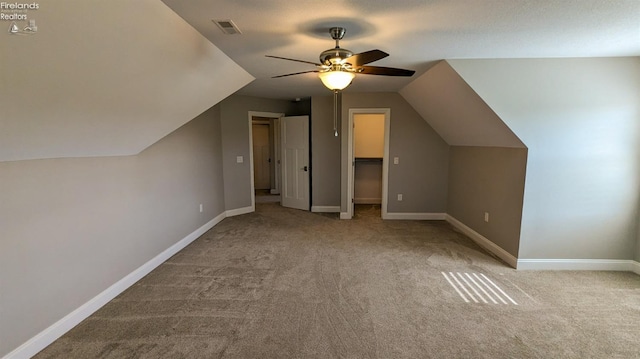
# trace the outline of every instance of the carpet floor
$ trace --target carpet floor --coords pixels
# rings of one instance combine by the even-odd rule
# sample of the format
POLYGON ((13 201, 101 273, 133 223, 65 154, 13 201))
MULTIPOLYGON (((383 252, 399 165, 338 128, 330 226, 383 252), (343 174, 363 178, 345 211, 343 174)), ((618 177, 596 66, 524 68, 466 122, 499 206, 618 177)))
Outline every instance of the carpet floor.
POLYGON ((273 203, 258 204, 255 213, 227 218, 37 355, 37 359, 48 358, 640 358, 640 275, 622 272, 516 271, 487 253, 444 221, 382 221, 373 206, 358 206, 354 220, 339 220, 337 216, 287 209, 273 203))

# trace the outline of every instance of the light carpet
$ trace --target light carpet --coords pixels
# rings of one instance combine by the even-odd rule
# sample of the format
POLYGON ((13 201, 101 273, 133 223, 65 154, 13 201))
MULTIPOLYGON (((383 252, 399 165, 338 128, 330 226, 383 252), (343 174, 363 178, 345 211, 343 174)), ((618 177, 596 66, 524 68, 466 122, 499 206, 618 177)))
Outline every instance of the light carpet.
POLYGON ((337 216, 286 209, 274 203, 257 204, 256 212, 226 219, 36 356, 40 358, 640 358, 640 276, 622 272, 558 272, 516 271, 490 255, 444 221, 382 221, 373 206, 358 206, 354 220, 338 220, 337 216), (517 304, 499 301, 482 283, 465 285, 463 278, 488 278, 517 304))

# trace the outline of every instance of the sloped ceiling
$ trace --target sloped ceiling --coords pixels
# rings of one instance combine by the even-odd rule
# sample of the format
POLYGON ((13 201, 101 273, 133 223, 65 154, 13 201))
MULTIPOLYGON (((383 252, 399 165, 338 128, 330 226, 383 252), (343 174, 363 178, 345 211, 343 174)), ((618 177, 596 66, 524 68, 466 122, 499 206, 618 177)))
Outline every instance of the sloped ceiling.
POLYGON ((440 62, 399 92, 429 124, 438 132, 449 145, 464 146, 516 147, 526 147, 520 140, 496 114, 460 76, 445 60, 440 62))
POLYGON ((9 161, 46 158, 130 155, 138 153, 253 80, 250 75, 161 2, 156 0, 115 0, 107 1, 58 0, 39 3, 39 9, 28 11, 28 17, 37 21, 38 33, 28 36, 12 35, 5 31, 0 36, 0 110, 0 161, 9 161))
MULTIPOLYGON (((417 71, 416 77, 422 74, 437 61, 445 59, 581 57, 640 56, 638 25, 640 0, 545 0, 525 1, 503 0, 361 0, 335 1, 301 0, 162 0, 172 9, 257 79, 239 92, 245 95, 285 99, 328 94, 315 73, 272 79, 272 76, 315 69, 312 65, 263 57, 267 54, 318 62, 318 54, 334 45, 327 30, 332 26, 342 26, 348 29, 340 47, 360 52, 377 48, 391 55, 371 65, 407 68, 417 71), (232 19, 242 31, 242 35, 224 35, 211 19, 232 19)), ((358 75, 345 92, 397 92, 414 78, 358 75)))

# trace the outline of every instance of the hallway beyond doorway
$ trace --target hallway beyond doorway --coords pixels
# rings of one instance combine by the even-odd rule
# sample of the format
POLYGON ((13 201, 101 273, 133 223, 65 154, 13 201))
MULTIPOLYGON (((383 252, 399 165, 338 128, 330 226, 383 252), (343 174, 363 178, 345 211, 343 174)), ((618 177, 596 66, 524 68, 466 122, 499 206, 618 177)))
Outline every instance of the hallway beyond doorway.
POLYGON ((271 194, 269 190, 256 189, 255 192, 255 202, 258 203, 279 203, 280 201, 280 195, 278 194, 271 194))

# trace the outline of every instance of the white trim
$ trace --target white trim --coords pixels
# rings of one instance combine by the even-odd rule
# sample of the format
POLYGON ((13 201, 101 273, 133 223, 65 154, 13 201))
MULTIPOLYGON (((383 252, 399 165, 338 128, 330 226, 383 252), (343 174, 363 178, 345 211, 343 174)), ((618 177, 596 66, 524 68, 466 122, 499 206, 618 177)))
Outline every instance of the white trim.
POLYGON ((391 120, 390 111, 390 107, 383 110, 385 115, 384 144, 383 164, 382 185, 382 192, 381 215, 384 218, 388 213, 388 185, 389 163, 390 122, 391 120))
POLYGON ((447 214, 443 213, 406 213, 394 212, 390 212, 383 215, 383 219, 392 220, 445 220, 447 214))
POLYGON ((354 110, 349 108, 349 113, 347 131, 347 179, 347 196, 346 200, 347 204, 347 211, 345 216, 341 212, 340 219, 352 219, 354 208, 354 201, 353 201, 355 189, 354 188, 355 184, 354 175, 354 138, 354 110))
MULTIPOLYGON (((354 114, 382 114, 385 116, 384 129, 384 149, 383 160, 382 189, 381 212, 383 219, 387 212, 388 200, 387 202, 388 192, 388 168, 389 146, 390 121, 391 119, 391 108, 350 108, 348 112, 349 116, 348 120, 347 135, 347 158, 342 160, 347 162, 347 195, 346 202, 348 203, 347 208, 347 214, 343 217, 341 213, 341 219, 351 219, 353 216, 353 207, 355 203, 354 196, 354 184, 355 184, 353 167, 354 159, 354 150, 353 152, 354 140, 353 138, 354 134, 354 114)), ((343 204, 346 200, 342 198, 343 204)))
POLYGON ((249 207, 244 207, 225 211, 226 217, 230 217, 249 213, 255 212, 255 207, 253 206, 247 206, 249 207))
POLYGON ((272 121, 273 123, 273 129, 274 141, 273 146, 274 152, 273 156, 275 160, 274 161, 274 169, 275 187, 273 191, 272 189, 272 194, 281 194, 281 180, 282 172, 280 163, 281 149, 281 143, 280 124, 281 118, 277 118, 272 121))
POLYGON ((354 203, 357 204, 381 204, 382 198, 354 198, 354 203))
POLYGON ((499 246, 469 227, 450 215, 447 214, 445 219, 453 226, 462 232, 479 245, 495 255, 500 258, 512 267, 516 268, 518 264, 517 258, 509 253, 499 246))
POLYGON ((52 343, 74 327, 156 268, 220 222, 226 217, 226 213, 224 212, 219 215, 136 269, 67 315, 33 337, 14 350, 7 354, 3 359, 7 359, 30 358, 52 343))
POLYGON ((640 262, 636 261, 632 261, 631 265, 631 271, 639 275, 640 275, 640 262))
POLYGON ((276 194, 280 194, 280 191, 277 189, 270 189, 270 193, 276 195, 276 194))
POLYGON ((253 146, 253 138, 252 129, 253 117, 280 118, 284 116, 284 113, 261 112, 257 111, 248 111, 248 131, 249 153, 250 180, 250 186, 251 208, 251 212, 255 211, 255 194, 254 171, 253 146))
POLYGON ((340 206, 312 206, 311 208, 311 212, 322 213, 339 213, 340 211, 340 206))
POLYGON ((630 260, 593 259, 517 259, 517 270, 582 270, 605 271, 627 271, 634 272, 640 268, 640 266, 637 262, 630 260))

